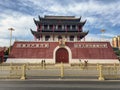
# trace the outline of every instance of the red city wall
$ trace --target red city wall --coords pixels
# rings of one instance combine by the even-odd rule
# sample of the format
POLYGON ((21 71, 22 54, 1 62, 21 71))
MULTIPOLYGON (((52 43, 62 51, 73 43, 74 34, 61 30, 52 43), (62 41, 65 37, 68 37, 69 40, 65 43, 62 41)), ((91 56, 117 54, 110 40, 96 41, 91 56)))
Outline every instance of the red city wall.
MULTIPOLYGON (((10 54, 9 57, 12 58, 53 58, 53 52, 54 48, 58 45, 58 43, 54 43, 53 45, 53 43, 49 43, 49 47, 47 48, 41 48, 27 47, 21 48, 17 47, 17 44, 43 44, 40 42, 15 42, 12 49, 10 54)), ((46 43, 48 43, 47 41, 46 43)))
MULTIPOLYGON (((109 42, 66 42, 66 46, 68 46, 71 50, 72 54, 72 58, 75 59, 81 59, 79 58, 84 59, 115 59, 117 58, 113 51, 111 46, 109 42), (99 45, 95 47, 90 46, 93 45, 99 45), (85 45, 90 45, 88 46, 84 46, 85 45), (104 47, 104 45, 105 45, 107 46, 104 47), (83 46, 79 46, 80 45, 81 45, 83 46), (102 46, 100 46, 101 44, 102 46)), ((49 58, 52 59, 53 57, 53 53, 54 49, 60 44, 58 42, 19 42, 15 42, 11 51, 9 58, 47 58, 45 59, 49 58), (23 47, 19 46, 22 45, 23 44, 33 44, 33 46, 25 47, 27 46, 23 47), (35 44, 40 44, 40 47, 34 47, 34 45, 37 45, 35 44), (45 44, 44 46, 43 46, 41 46, 42 43, 45 44), (46 44, 47 43, 48 45, 49 46, 45 46, 46 44), (19 43, 20 45, 18 45, 19 43)))
POLYGON ((81 59, 79 58, 84 59, 116 59, 117 57, 114 52, 109 42, 81 42, 77 43, 76 41, 76 44, 80 45, 78 44, 82 45, 80 44, 85 45, 100 45, 98 46, 102 45, 101 47, 86 47, 78 48, 80 47, 76 48, 72 46, 74 46, 74 43, 72 43, 68 42, 67 45, 68 43, 68 47, 70 47, 72 52, 74 52, 72 54, 72 58, 77 59, 81 59), (105 48, 103 45, 106 45, 105 48))
POLYGON ((0 46, 0 63, 3 62, 4 62, 4 48, 1 48, 0 46))

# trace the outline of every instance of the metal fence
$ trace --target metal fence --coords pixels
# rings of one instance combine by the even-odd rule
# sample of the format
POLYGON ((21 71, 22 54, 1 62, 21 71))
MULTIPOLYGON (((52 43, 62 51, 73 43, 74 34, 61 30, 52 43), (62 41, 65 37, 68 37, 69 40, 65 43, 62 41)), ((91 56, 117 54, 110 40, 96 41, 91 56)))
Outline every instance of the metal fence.
POLYGON ((48 64, 42 63, 44 64, 38 63, 30 63, 20 64, 10 63, 8 64, 4 63, 6 64, 0 64, 0 78, 3 79, 21 79, 23 80, 31 78, 36 78, 51 77, 55 77, 62 78, 66 77, 83 78, 95 78, 99 80, 112 79, 119 79, 120 77, 119 69, 120 67, 118 64, 112 64, 110 65, 106 64, 102 65, 98 64, 88 64, 87 66, 82 63, 78 64, 62 64, 64 63, 56 64, 48 64))

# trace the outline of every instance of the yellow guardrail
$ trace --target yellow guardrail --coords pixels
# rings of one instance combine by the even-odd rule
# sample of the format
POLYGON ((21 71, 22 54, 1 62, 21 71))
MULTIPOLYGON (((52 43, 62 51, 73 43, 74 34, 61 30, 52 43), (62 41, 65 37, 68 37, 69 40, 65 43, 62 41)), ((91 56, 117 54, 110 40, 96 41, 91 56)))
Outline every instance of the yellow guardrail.
POLYGON ((120 66, 117 64, 115 64, 111 66, 106 66, 100 65, 99 68, 99 80, 112 79, 119 79, 120 78, 120 74, 119 69, 120 71, 120 66))
POLYGON ((104 65, 97 64, 93 64, 95 65, 91 64, 85 65, 83 63, 77 64, 65 64, 61 62, 61 64, 56 64, 58 65, 53 64, 51 65, 52 64, 48 64, 42 63, 44 64, 38 63, 33 63, 17 64, 13 63, 5 64, 0 64, 0 78, 17 78, 23 80, 25 80, 27 77, 32 76, 59 76, 61 78, 68 76, 68 77, 71 76, 93 76, 98 77, 98 80, 112 79, 116 79, 120 78, 119 76, 120 76, 119 70, 120 66, 119 65, 114 63, 113 65, 108 65, 102 64, 104 65))

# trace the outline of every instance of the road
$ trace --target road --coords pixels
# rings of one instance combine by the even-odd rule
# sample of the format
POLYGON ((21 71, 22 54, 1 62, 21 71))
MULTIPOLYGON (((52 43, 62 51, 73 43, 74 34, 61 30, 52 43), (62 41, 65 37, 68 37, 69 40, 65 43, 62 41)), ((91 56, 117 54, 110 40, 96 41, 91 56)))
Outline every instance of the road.
POLYGON ((120 82, 119 80, 113 81, 108 81, 110 80, 105 81, 91 80, 87 81, 89 80, 85 80, 75 79, 77 80, 71 79, 38 79, 40 80, 35 79, 33 80, 0 80, 0 90, 120 90, 120 82))

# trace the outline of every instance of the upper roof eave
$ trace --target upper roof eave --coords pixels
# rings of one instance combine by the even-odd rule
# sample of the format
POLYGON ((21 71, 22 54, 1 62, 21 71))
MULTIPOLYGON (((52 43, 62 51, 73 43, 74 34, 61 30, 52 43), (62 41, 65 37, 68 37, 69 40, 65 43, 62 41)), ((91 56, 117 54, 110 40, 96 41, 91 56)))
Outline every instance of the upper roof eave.
MULTIPOLYGON (((32 31, 34 30, 30 29, 32 34, 37 37, 38 36, 41 34, 47 34, 45 35, 52 34, 60 34, 60 32, 42 32, 32 31)), ((81 35, 81 37, 87 36, 86 35, 90 32, 88 31, 84 32, 61 32, 61 33, 74 35, 73 34, 81 35)))
MULTIPOLYGON (((61 23, 61 24, 63 23, 63 24, 76 24, 79 25, 79 24, 82 25, 83 27, 87 20, 84 21, 81 21, 81 16, 79 18, 75 18, 75 17, 71 16, 72 18, 71 19, 68 19, 68 18, 65 19, 65 18, 63 18, 60 20, 60 18, 54 18, 54 20, 60 20, 60 22, 57 21, 57 23, 61 23), (61 20, 68 20, 68 21, 61 21, 61 20), (69 21, 69 20, 73 20, 73 21, 69 21), (75 21, 74 20, 75 20, 75 21)), ((38 16, 39 17, 39 20, 36 20, 33 18, 35 24, 36 24, 36 26, 40 24, 54 24, 55 23, 56 24, 56 21, 53 21, 51 22, 51 21, 49 21, 49 20, 53 20, 52 18, 43 18, 43 17, 38 16), (44 20, 46 20, 44 21, 44 20), (48 21, 47 21, 48 20, 48 21)), ((60 17, 59 15, 58 17, 60 17)), ((56 16, 57 17, 57 16, 56 16)))
POLYGON ((43 17, 38 16, 40 21, 41 19, 44 20, 81 20, 81 17, 77 18, 74 17, 76 16, 48 16, 46 15, 43 17))

